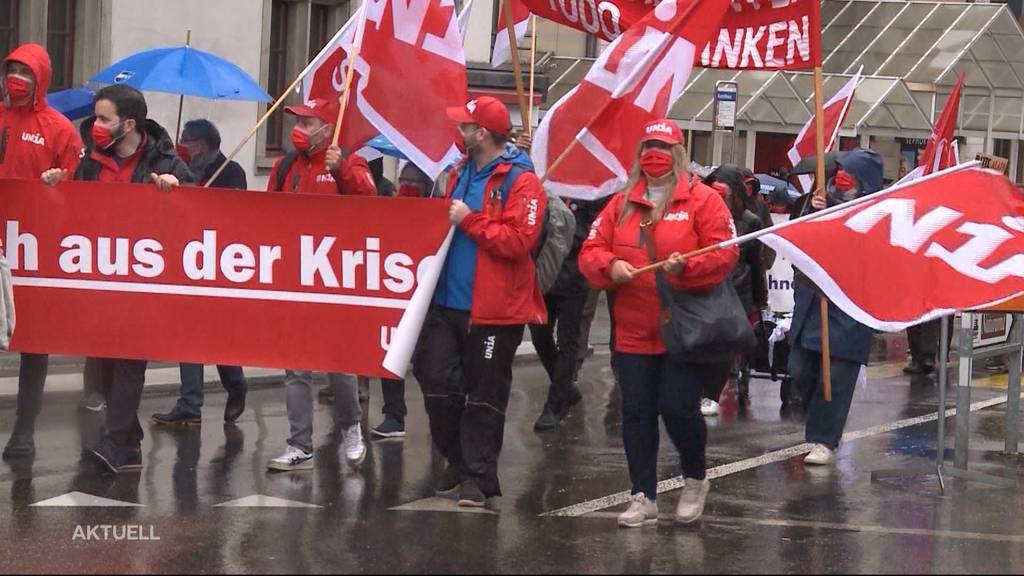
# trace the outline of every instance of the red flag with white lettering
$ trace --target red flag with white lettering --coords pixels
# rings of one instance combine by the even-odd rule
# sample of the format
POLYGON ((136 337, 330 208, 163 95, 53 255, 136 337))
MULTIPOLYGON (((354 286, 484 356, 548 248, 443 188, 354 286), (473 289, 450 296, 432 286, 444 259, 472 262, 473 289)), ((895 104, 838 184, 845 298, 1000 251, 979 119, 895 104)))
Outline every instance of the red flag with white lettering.
MULTIPOLYGON (((825 153, 834 146, 838 139, 839 132, 853 99, 856 88, 860 80, 860 70, 824 105, 825 153)), ((795 167, 802 158, 815 156, 816 152, 815 136, 816 128, 816 118, 812 117, 800 132, 787 156, 795 167)), ((810 192, 813 184, 813 177, 809 175, 801 175, 800 181, 805 192, 810 192)))
POLYGON ((981 309, 1024 294, 1024 191, 998 172, 976 168, 952 169, 867 197, 862 203, 764 236, 760 239, 803 271, 831 300, 854 319, 877 330, 895 331, 957 311, 981 309))
MULTIPOLYGON (((717 32, 695 54, 695 65, 708 68, 769 70, 787 69, 791 70, 812 68, 821 64, 820 17, 820 0, 734 0, 717 32)), ((608 41, 612 41, 647 15, 655 3, 649 0, 518 0, 524 2, 530 12, 554 22, 574 28, 608 41)))
POLYGON ((695 53, 718 26, 730 0, 663 0, 655 9, 606 48, 581 83, 555 104, 544 117, 535 135, 532 156, 537 172, 546 176, 549 189, 562 196, 589 199, 607 196, 623 186, 634 163, 641 136, 640 128, 650 121, 666 117, 671 104, 680 96, 689 78, 695 53), (548 174, 548 168, 572 144, 573 138, 579 141, 562 161, 548 174))
POLYGON ((924 167, 924 174, 928 174, 957 164, 954 136, 959 108, 961 91, 965 75, 962 73, 948 99, 921 158, 920 165, 924 167))
POLYGON ((356 39, 360 27, 352 23, 316 58, 314 71, 303 81, 303 93, 306 98, 338 98, 343 87, 349 53, 355 45, 362 44, 355 65, 355 73, 342 127, 341 145, 350 149, 360 148, 369 138, 382 134, 431 178, 436 178, 444 169, 461 156, 454 144, 455 130, 443 111, 448 107, 464 105, 467 99, 467 83, 464 52, 453 0, 382 0, 364 4, 366 22, 360 43, 356 39))
MULTIPOLYGON (((495 41, 492 53, 491 63, 492 67, 497 67, 509 60, 511 54, 509 45, 504 7, 502 3, 495 31, 495 41)), ((511 2, 513 17, 513 25, 517 43, 522 40, 527 31, 531 12, 521 0, 501 0, 511 2)))

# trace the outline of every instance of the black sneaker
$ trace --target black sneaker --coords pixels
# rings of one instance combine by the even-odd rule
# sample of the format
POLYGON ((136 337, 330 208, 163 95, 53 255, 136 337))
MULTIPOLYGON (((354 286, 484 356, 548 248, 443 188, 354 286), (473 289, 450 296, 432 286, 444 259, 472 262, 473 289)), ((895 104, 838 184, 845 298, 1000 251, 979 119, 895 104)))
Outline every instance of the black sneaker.
POLYGON ((107 469, 115 474, 139 471, 142 469, 141 451, 140 448, 129 448, 116 445, 108 439, 102 439, 99 444, 90 451, 93 457, 107 469))
POLYGON ((32 433, 16 432, 12 434, 2 454, 4 459, 10 459, 29 458, 35 455, 34 441, 32 433))
POLYGON ((244 411, 246 406, 246 392, 229 392, 224 412, 224 421, 228 423, 235 423, 244 411))
POLYGON ((436 484, 435 495, 444 498, 450 498, 455 496, 457 491, 462 483, 462 477, 459 467, 448 464, 436 484))
POLYGON ((403 422, 396 419, 389 415, 386 415, 382 423, 370 431, 372 435, 383 438, 403 438, 406 434, 403 422))
POLYGON ((463 482, 460 488, 458 502, 458 507, 479 508, 483 508, 486 503, 486 498, 479 487, 476 481, 472 480, 468 480, 463 482))
POLYGON ((181 412, 176 405, 171 411, 165 414, 153 414, 150 419, 154 424, 169 426, 201 426, 201 417, 181 412))
POLYGON ((923 375, 928 374, 934 371, 934 365, 929 364, 916 361, 912 361, 903 369, 903 373, 909 375, 923 375))

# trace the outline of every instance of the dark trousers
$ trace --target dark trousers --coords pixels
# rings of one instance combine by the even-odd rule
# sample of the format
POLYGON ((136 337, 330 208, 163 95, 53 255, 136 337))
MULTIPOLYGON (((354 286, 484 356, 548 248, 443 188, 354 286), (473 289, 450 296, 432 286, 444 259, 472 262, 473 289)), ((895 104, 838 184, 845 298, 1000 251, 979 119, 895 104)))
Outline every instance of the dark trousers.
MULTIPOLYGON (((180 367, 181 386, 177 407, 180 412, 194 416, 200 416, 204 400, 204 366, 200 364, 183 364, 180 367)), ((217 369, 224 389, 232 395, 237 394, 245 395, 248 389, 246 380, 242 368, 237 366, 226 366, 218 365, 217 369)))
POLYGON ((16 415, 15 432, 22 433, 33 433, 35 421, 41 410, 44 388, 48 370, 48 354, 38 354, 22 353, 20 359, 16 415))
MULTIPOLYGON (((907 328, 908 343, 910 348, 912 360, 920 364, 936 365, 940 348, 941 328, 941 318, 932 321, 907 328)), ((949 329, 949 339, 951 340, 954 330, 949 329)))
POLYGON ((587 293, 572 295, 560 295, 548 294, 545 299, 549 320, 545 325, 530 325, 531 337, 540 360, 550 379, 547 407, 558 413, 564 409, 569 397, 577 365, 577 360, 581 345, 581 321, 587 298, 587 293))
POLYGON ((136 360, 94 358, 86 358, 85 375, 87 382, 94 383, 101 389, 108 390, 105 432, 107 437, 118 446, 135 449, 139 447, 144 436, 143 431, 138 419, 138 409, 141 401, 145 379, 145 374, 148 360, 136 360))
POLYGON ((861 367, 860 363, 831 357, 832 402, 824 401, 821 371, 821 354, 796 346, 791 349, 789 359, 789 368, 793 383, 802 395, 807 412, 805 432, 805 440, 810 443, 822 444, 833 450, 837 448, 842 437, 850 409, 861 367))
POLYGON ((459 469, 465 479, 475 480, 486 497, 501 496, 497 471, 497 465, 502 445, 506 411, 512 382, 512 365, 516 351, 523 338, 523 325, 469 325, 469 312, 432 306, 427 315, 413 362, 413 371, 421 386, 434 444, 450 465, 459 469))
POLYGON ((384 402, 382 412, 383 414, 403 423, 407 413, 407 407, 405 401, 405 379, 381 379, 381 385, 383 401, 384 402))
POLYGON ((643 493, 650 499, 655 499, 657 491, 657 467, 660 436, 658 420, 660 416, 668 434, 679 454, 683 476, 703 481, 706 473, 706 450, 707 428, 700 410, 701 395, 704 382, 718 378, 730 369, 728 365, 703 365, 673 362, 667 355, 642 355, 616 352, 614 360, 622 396, 622 412, 623 438, 632 486, 632 494, 643 493))

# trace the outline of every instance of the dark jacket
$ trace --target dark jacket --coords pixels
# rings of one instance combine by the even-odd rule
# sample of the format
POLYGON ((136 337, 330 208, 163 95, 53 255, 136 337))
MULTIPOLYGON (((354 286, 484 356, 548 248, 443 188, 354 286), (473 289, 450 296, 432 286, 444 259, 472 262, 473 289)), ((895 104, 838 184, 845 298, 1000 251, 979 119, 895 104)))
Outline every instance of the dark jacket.
MULTIPOLYGON (((748 315, 767 307, 767 271, 762 254, 760 242, 746 242, 740 249, 740 256, 730 278, 748 315)), ((763 227, 762 219, 747 209, 735 223, 738 237, 744 235, 755 232, 763 227)))
MULTIPOLYGON (((790 338, 791 345, 820 353, 822 349, 820 302, 823 293, 802 272, 796 270, 794 276, 794 310, 790 338)), ((874 332, 870 328, 856 321, 842 311, 834 303, 830 303, 828 309, 830 356, 836 358, 863 364, 868 363, 874 332)), ((861 196, 881 190, 883 165, 876 151, 858 148, 844 154, 837 160, 844 170, 857 178, 861 196)), ((828 199, 828 205, 842 204, 844 200, 830 184, 828 199)))
POLYGON ((567 201, 575 217, 575 228, 573 242, 570 251, 566 256, 555 283, 548 293, 563 296, 586 294, 591 288, 579 269, 578 256, 583 243, 588 237, 592 223, 611 200, 611 196, 596 200, 585 200, 571 199, 567 201))
MULTIPOLYGON (((141 125, 147 137, 139 162, 132 175, 132 183, 150 183, 150 173, 163 174, 172 174, 183 184, 193 184, 195 180, 185 163, 177 155, 174 145, 167 132, 153 120, 148 119, 141 125)), ((80 181, 97 181, 103 166, 93 156, 105 153, 96 150, 90 135, 85 143, 87 151, 76 170, 74 179, 80 181)), ((95 117, 86 121, 87 126, 83 126, 83 134, 90 134, 95 117)))
MULTIPOLYGON (((210 186, 215 188, 238 189, 244 190, 248 188, 246 174, 241 165, 231 160, 210 186)), ((203 185, 211 178, 216 171, 225 161, 226 157, 222 152, 218 152, 217 157, 203 169, 202 174, 196 174, 199 178, 198 184, 203 185)))

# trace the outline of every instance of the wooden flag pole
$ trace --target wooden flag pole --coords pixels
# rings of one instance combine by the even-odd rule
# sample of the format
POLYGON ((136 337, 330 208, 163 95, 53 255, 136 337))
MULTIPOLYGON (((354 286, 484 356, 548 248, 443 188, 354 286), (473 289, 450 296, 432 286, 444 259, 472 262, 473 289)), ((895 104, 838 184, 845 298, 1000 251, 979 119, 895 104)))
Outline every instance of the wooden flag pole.
POLYGON ((365 11, 362 11, 360 20, 357 24, 357 28, 351 52, 349 55, 347 68, 343 87, 339 99, 340 107, 332 138, 332 145, 337 146, 339 141, 341 128, 344 116, 351 90, 351 85, 354 75, 355 63, 360 54, 366 20, 365 11))
POLYGON ((529 136, 533 136, 532 118, 533 104, 535 96, 536 51, 537 47, 537 15, 531 16, 531 28, 532 26, 531 41, 530 70, 529 97, 529 103, 526 122, 524 128, 529 136))
POLYGON ((512 61, 518 98, 520 106, 521 119, 524 129, 528 129, 529 118, 525 90, 523 83, 520 58, 514 27, 512 6, 511 5, 511 0, 503 0, 503 7, 506 24, 506 28, 509 40, 509 45, 510 57, 512 61))
MULTIPOLYGON (((823 86, 823 76, 822 65, 817 65, 814 71, 815 134, 816 150, 816 187, 814 197, 824 200, 826 196, 825 165, 824 107, 823 86)), ((829 323, 828 315, 829 301, 823 294, 820 298, 821 331, 822 343, 822 365, 823 394, 826 402, 831 402, 832 398, 829 323)))

